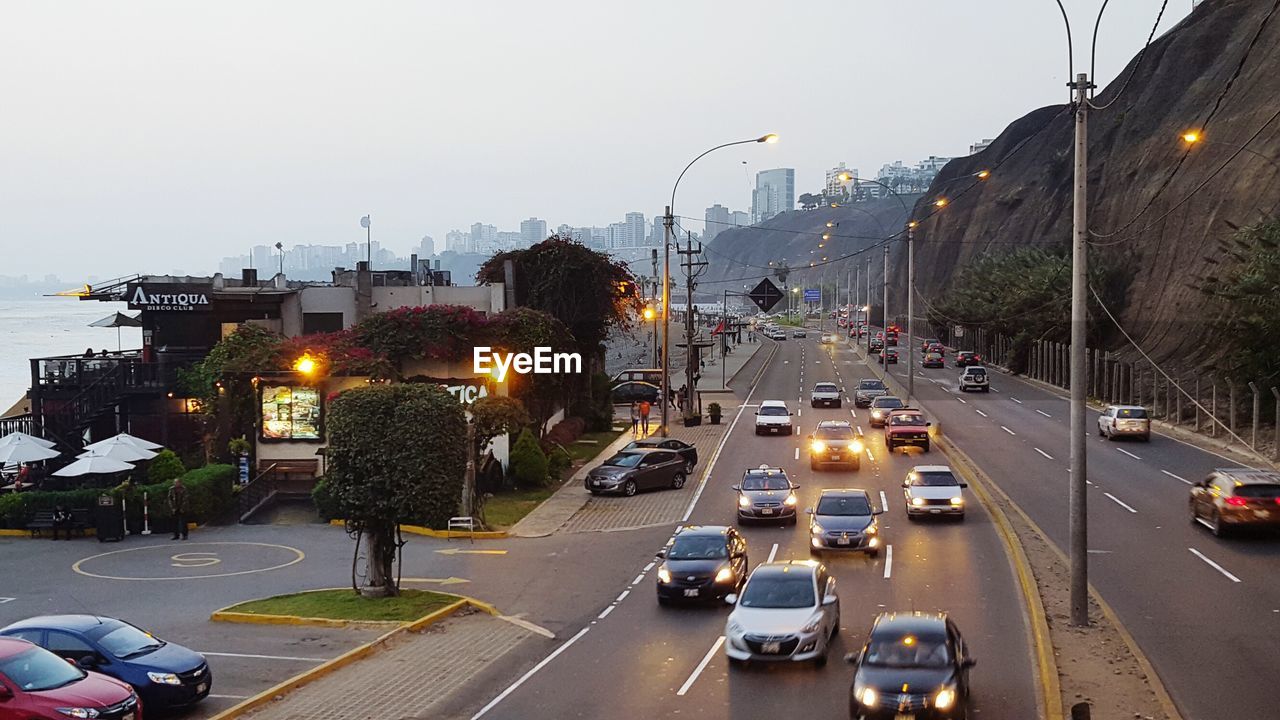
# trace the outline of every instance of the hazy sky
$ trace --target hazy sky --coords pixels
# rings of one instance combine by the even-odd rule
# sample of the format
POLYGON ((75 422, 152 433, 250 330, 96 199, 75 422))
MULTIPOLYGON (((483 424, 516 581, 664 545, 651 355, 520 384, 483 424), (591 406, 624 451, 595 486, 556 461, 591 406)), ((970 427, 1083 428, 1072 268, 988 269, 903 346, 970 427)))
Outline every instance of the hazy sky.
MULTIPOLYGON (((244 253, 252 244, 341 243, 363 240, 359 216, 372 213, 374 238, 403 255, 426 233, 442 247, 445 232, 480 220, 512 231, 530 214, 556 224, 605 225, 634 210, 659 214, 682 167, 699 152, 719 143, 776 131, 782 142, 728 149, 702 160, 682 182, 676 213, 698 217, 715 201, 745 211, 754 172, 773 167, 796 167, 798 193, 821 188, 824 170, 842 160, 869 176, 885 162, 962 154, 1032 108, 1066 100, 1067 66, 1064 28, 1054 0, 731 0, 408 2, 247 2, 7 0, 0 11, 0 275, 57 273, 69 281, 137 272, 209 274, 222 256, 244 253)), ((1160 0, 1112 0, 1103 23, 1097 70, 1102 83, 1114 78, 1146 39, 1160 0)), ((1101 0, 1067 0, 1076 40, 1076 69, 1087 69, 1089 35, 1101 0)), ((1186 16, 1192 0, 1171 0, 1161 32, 1186 16)))

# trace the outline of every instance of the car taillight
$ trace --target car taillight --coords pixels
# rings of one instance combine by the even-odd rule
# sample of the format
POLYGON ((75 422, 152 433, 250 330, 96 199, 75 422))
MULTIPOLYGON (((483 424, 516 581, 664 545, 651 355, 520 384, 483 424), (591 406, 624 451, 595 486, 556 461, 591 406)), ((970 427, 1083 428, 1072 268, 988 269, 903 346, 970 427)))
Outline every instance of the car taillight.
POLYGON ((1242 497, 1229 497, 1224 500, 1228 505, 1237 506, 1246 506, 1248 502, 1246 498, 1242 497))

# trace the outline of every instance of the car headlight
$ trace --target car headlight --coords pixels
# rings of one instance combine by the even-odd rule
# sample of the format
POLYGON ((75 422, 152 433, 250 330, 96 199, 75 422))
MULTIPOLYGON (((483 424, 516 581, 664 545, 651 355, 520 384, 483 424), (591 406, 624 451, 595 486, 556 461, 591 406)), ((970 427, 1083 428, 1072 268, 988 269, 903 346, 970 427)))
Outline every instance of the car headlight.
POLYGON ((963 504, 963 497, 959 496, 950 498, 950 504, 954 506, 958 506, 963 504))
POLYGON ((671 582, 671 575, 669 570, 665 564, 659 567, 657 574, 660 581, 665 584, 671 582))
POLYGON ((788 495, 786 499, 784 500, 784 504, 788 506, 794 506, 797 504, 798 500, 795 493, 788 495))
POLYGON ((923 498, 918 497, 914 497, 910 499, 913 506, 922 506, 925 502, 923 498))
POLYGON ((802 628, 802 632, 808 633, 816 631, 820 624, 823 615, 819 613, 813 616, 808 623, 805 624, 802 628))
POLYGON ((876 525, 872 524, 865 529, 865 534, 870 535, 875 535, 878 533, 878 529, 876 525))
POLYGON ((873 688, 864 686, 855 688, 855 695, 861 704, 867 707, 874 707, 878 705, 878 692, 873 688))
POLYGON ((822 453, 826 451, 827 447, 824 441, 816 440, 811 443, 811 451, 817 453, 822 453))
POLYGON ((878 419, 882 417, 882 412, 877 410, 872 412, 872 417, 878 419))
POLYGON ((738 503, 740 507, 747 507, 751 505, 751 501, 748 497, 744 495, 740 495, 738 499, 738 503))
POLYGON ((954 688, 948 687, 943 687, 936 695, 934 701, 934 707, 940 710, 947 710, 955 703, 956 695, 954 688))
POLYGON ((728 635, 740 635, 744 632, 742 626, 734 620, 730 619, 727 624, 726 629, 728 635))
POLYGON ((816 534, 820 534, 824 532, 824 528, 815 521, 811 526, 811 533, 816 534))
POLYGON ((147 672, 147 675, 151 682, 159 684, 174 685, 180 685, 181 681, 176 674, 159 672, 147 672))
POLYGON ((849 446, 850 450, 856 454, 860 454, 864 449, 864 444, 860 441, 856 440, 851 442, 849 446))
POLYGON ((715 583, 724 583, 731 582, 734 578, 734 573, 730 567, 727 566, 720 569, 715 577, 715 583))
POLYGON ((92 708, 68 707, 56 708, 56 711, 68 717, 77 718, 97 718, 99 715, 99 711, 92 708))

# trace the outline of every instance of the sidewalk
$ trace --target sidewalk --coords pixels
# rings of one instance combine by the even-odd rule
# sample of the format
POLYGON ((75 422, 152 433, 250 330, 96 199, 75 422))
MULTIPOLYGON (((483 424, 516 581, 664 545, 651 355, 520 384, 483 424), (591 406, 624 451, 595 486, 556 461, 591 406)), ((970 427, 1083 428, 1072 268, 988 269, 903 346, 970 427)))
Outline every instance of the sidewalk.
POLYGON ((726 382, 731 382, 736 374, 744 367, 765 344, 775 342, 761 338, 760 342, 749 343, 745 342, 731 347, 731 351, 727 357, 727 364, 722 367, 722 360, 719 355, 706 361, 706 368, 701 370, 701 377, 696 386, 698 391, 704 393, 730 392, 728 388, 720 382, 723 375, 726 382))

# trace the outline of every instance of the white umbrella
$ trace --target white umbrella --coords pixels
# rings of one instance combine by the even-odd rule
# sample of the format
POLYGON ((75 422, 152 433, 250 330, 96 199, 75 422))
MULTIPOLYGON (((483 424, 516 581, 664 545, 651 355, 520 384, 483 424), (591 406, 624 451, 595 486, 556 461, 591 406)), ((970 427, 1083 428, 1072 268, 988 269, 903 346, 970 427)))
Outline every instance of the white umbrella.
POLYGON ((142 448, 117 436, 117 437, 99 443, 77 456, 81 458, 92 457, 109 457, 116 460, 127 462, 134 462, 142 460, 149 460, 156 457, 156 453, 142 448))
POLYGON ((119 441, 123 441, 141 449, 153 451, 160 450, 163 446, 131 435, 127 433, 120 433, 109 438, 84 446, 88 450, 94 450, 100 447, 104 447, 119 441))
POLYGON ((0 465, 35 462, 58 457, 61 453, 25 439, 21 438, 8 442, 0 446, 0 465))
POLYGON ((52 448, 56 443, 19 431, 11 433, 0 438, 0 446, 4 446, 11 443, 20 442, 30 442, 45 448, 52 448))
POLYGON ((111 474, 133 470, 133 466, 128 463, 109 457, 91 454, 80 458, 52 474, 58 477, 74 477, 95 474, 111 474))

